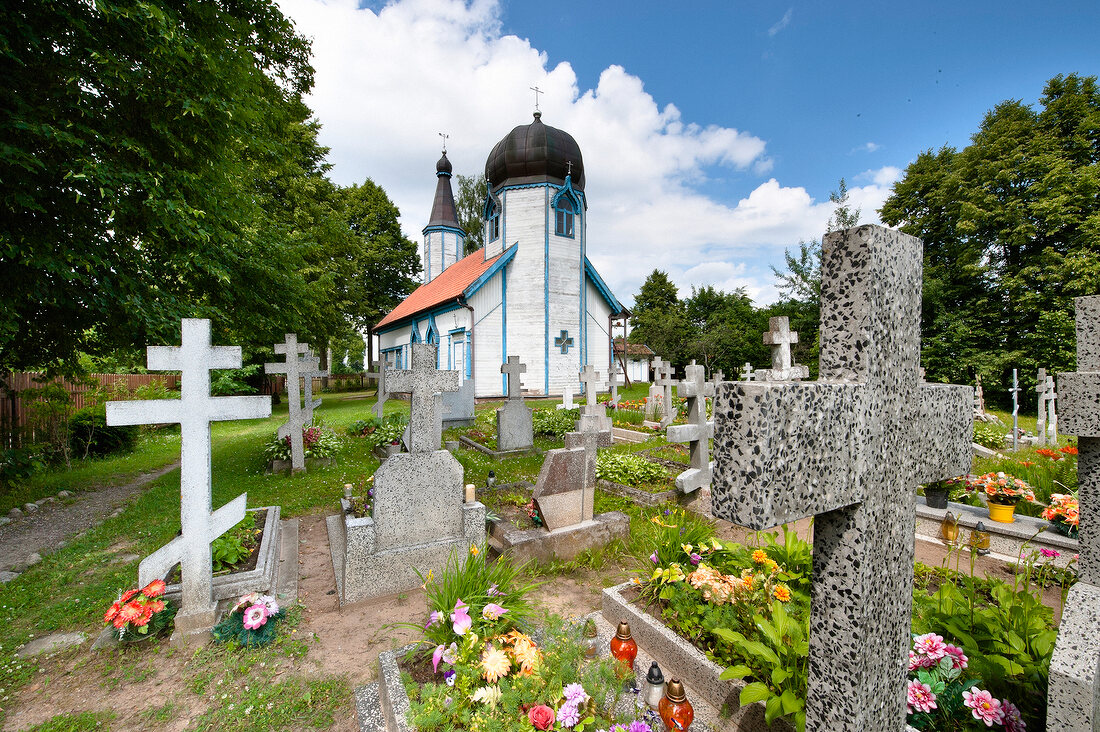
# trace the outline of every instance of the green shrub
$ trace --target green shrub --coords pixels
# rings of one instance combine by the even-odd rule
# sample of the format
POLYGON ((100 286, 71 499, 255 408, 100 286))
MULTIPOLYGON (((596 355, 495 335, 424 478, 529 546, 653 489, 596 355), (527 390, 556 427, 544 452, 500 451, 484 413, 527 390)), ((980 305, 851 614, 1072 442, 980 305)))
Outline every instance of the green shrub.
POLYGON ((625 485, 635 486, 640 484, 668 482, 669 476, 663 467, 650 461, 643 457, 633 453, 615 453, 606 451, 598 454, 596 472, 598 478, 625 485))
POLYGON ((139 433, 139 426, 108 426, 105 420, 105 405, 92 405, 79 410, 71 417, 69 428, 72 452, 77 458, 97 457, 120 452, 126 452, 133 449, 139 433))
POLYGON ((245 518, 225 533, 215 539, 211 543, 213 573, 226 571, 249 556, 259 540, 262 532, 256 526, 256 512, 247 512, 245 518))
MULTIPOLYGON (((318 425, 303 428, 304 458, 328 458, 335 457, 343 448, 343 440, 330 429, 318 425)), ((291 460, 291 444, 289 435, 282 439, 278 439, 277 431, 264 446, 263 451, 267 460, 291 460)))
POLYGON ((541 435, 545 435, 560 439, 564 438, 565 433, 575 430, 579 414, 579 409, 563 410, 552 409, 537 409, 533 411, 532 418, 534 432, 541 435))
POLYGON ((253 364, 239 369, 218 370, 213 373, 211 379, 211 394, 216 396, 233 395, 243 395, 256 394, 258 390, 248 382, 259 374, 260 364, 253 364))
POLYGON ((992 449, 1003 449, 1004 445, 1004 437, 1005 431, 996 427, 989 423, 975 422, 974 429, 973 441, 982 446, 992 449))

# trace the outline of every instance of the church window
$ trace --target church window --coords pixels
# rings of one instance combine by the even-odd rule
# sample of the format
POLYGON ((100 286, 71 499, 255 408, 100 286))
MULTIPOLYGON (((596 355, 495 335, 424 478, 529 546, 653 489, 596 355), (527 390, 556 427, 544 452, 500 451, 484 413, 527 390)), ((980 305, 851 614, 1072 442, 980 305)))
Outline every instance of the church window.
POLYGON ((574 238, 574 212, 572 202, 564 194, 558 201, 556 205, 556 235, 574 238))
POLYGON ((500 237, 500 219, 499 212, 494 210, 487 222, 488 241, 494 241, 500 237))

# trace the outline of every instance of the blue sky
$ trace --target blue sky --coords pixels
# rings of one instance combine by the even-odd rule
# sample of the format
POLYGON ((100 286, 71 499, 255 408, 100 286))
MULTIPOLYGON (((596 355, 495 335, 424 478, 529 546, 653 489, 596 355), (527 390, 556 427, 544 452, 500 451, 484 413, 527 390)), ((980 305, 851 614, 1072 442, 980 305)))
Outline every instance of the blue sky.
POLYGON ((845 3, 841 5, 716 2, 656 3, 564 0, 542 3, 483 0, 407 0, 361 7, 353 0, 281 0, 284 11, 314 43, 317 86, 309 101, 322 124, 335 180, 346 185, 369 177, 384 187, 401 209, 405 233, 418 242, 431 205, 440 130, 450 133, 449 154, 457 173, 478 174, 492 145, 515 125, 529 122, 535 84, 542 88, 543 121, 573 133, 584 153, 589 200, 589 255, 621 300, 629 304, 644 277, 654 268, 666 270, 686 296, 692 284, 745 289, 762 305, 777 297, 770 265, 782 266, 783 250, 820 235, 832 209, 827 196, 843 175, 869 223, 902 170, 923 149, 965 145, 986 111, 1005 98, 1035 103, 1047 79, 1059 73, 1100 74, 1100 2, 845 3))

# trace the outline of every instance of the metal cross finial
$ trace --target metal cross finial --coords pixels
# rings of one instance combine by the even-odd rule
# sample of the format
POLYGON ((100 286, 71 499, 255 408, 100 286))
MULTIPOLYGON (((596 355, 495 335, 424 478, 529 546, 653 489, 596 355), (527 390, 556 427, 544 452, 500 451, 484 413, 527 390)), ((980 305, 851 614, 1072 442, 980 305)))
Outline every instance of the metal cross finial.
POLYGON ((446 146, 449 135, 440 131, 438 134, 443 140, 443 151, 442 149, 443 154, 446 154, 446 146))
POLYGON ((529 88, 535 92, 536 112, 540 111, 539 110, 539 104, 538 95, 541 93, 546 93, 540 89, 536 86, 529 88))
POLYGON ((571 175, 572 160, 568 161, 567 162, 567 175, 571 175))

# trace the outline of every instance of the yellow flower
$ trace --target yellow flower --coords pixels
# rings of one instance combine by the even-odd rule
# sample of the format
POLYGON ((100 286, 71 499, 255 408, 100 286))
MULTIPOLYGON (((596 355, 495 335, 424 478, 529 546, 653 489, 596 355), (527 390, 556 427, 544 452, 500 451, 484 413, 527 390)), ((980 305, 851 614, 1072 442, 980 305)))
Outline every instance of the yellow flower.
POLYGON ((533 674, 537 670, 541 657, 541 653, 535 644, 529 638, 525 637, 523 639, 517 640, 513 648, 513 654, 517 663, 521 666, 520 674, 525 676, 533 674))
POLYGON ((471 544, 470 550, 470 554, 474 556, 476 556, 479 554, 479 550, 477 546, 473 544, 471 544))
POLYGON ((773 596, 778 600, 782 602, 788 602, 791 598, 791 594, 789 588, 782 584, 778 584, 773 591, 773 596))
POLYGON ((755 549, 752 554, 752 559, 754 562, 764 564, 768 559, 766 553, 760 549, 755 549))
POLYGON ((490 645, 483 654, 481 661, 481 668, 483 669, 485 679, 490 683, 495 683, 501 678, 508 675, 511 668, 511 663, 504 651, 490 645))
POLYGON ((682 544, 681 547, 684 551, 686 553, 690 555, 693 551, 693 545, 691 544, 682 544))
POLYGON ((770 572, 776 572, 779 568, 778 563, 773 560, 769 558, 765 564, 767 568, 770 572))

